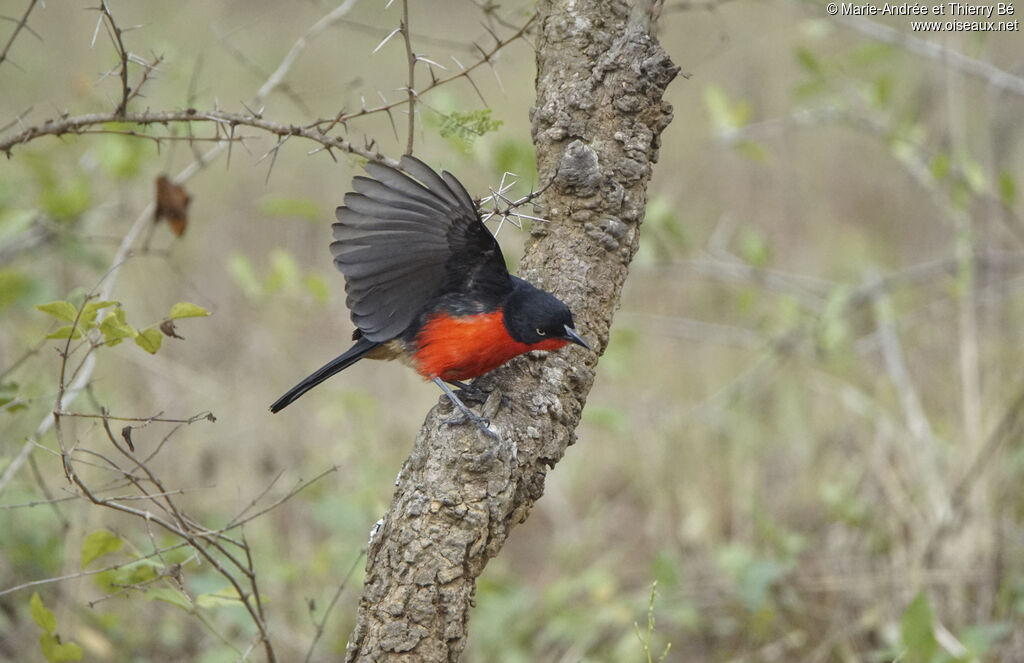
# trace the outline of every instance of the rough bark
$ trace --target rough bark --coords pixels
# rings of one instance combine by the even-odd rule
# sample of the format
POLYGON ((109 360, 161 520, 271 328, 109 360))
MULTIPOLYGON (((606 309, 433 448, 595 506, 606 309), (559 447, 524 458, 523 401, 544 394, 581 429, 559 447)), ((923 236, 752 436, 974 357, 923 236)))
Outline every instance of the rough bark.
MULTIPOLYGON (((496 443, 471 425, 445 426, 440 423, 452 413, 444 400, 430 413, 398 477, 393 503, 369 543, 366 581, 346 661, 457 661, 464 648, 477 577, 503 546, 512 528, 525 520, 544 487, 545 476, 575 440, 575 430, 594 378, 598 355, 572 345, 555 353, 530 353, 478 380, 476 385, 491 393, 483 407, 502 439, 496 443)), ((671 120, 671 106, 661 98, 678 70, 647 29, 651 17, 632 10, 629 3, 604 0, 540 1, 540 31, 537 44, 537 104, 531 111, 533 135, 542 182, 557 172, 555 184, 544 195, 546 223, 536 223, 519 274, 562 298, 574 312, 578 329, 599 353, 603 352, 631 258, 636 252, 652 165, 657 159, 660 133, 671 120)))

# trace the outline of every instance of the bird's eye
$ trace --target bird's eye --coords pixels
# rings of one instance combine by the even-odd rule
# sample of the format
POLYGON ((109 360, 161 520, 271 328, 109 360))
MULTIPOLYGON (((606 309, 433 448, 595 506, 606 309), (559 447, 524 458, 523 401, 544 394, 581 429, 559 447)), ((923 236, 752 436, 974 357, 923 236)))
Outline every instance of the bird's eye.
POLYGON ((543 330, 537 327, 536 332, 539 336, 545 336, 546 334, 547 333, 543 330))

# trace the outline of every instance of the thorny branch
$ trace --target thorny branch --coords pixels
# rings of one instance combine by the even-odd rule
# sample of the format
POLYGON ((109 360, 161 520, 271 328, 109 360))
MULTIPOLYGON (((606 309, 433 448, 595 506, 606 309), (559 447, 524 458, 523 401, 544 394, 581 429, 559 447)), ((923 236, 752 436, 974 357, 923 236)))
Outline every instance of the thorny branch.
MULTIPOLYGON (((453 56, 452 59, 461 71, 438 79, 431 68, 431 82, 415 93, 416 98, 421 98, 424 94, 461 78, 466 78, 474 88, 479 96, 479 91, 471 77, 472 72, 485 64, 489 64, 500 51, 510 44, 524 37, 536 19, 536 15, 533 15, 512 35, 504 39, 497 39, 494 45, 489 49, 485 50, 477 46, 479 56, 475 62, 466 67, 453 56)), ((339 124, 345 125, 349 121, 368 115, 383 112, 387 113, 400 106, 408 103, 408 98, 398 101, 388 102, 376 107, 366 108, 365 106, 358 111, 346 112, 343 108, 336 117, 329 120, 319 120, 308 126, 318 126, 327 125, 324 131, 329 131, 339 124)))
POLYGON ((122 116, 126 110, 131 90, 128 83, 128 63, 130 57, 124 45, 122 38, 122 30, 116 23, 105 0, 101 0, 99 10, 102 14, 101 18, 106 28, 116 50, 120 61, 119 68, 119 74, 122 90, 121 100, 115 112, 118 116, 122 116))
POLYGON ((16 38, 23 29, 27 30, 39 38, 39 35, 34 32, 27 24, 29 16, 39 0, 30 0, 28 6, 21 19, 17 22, 13 31, 0 54, 0 65, 8 58, 8 54, 16 38))
POLYGON ((403 36, 407 58, 408 73, 407 92, 408 100, 407 141, 406 154, 411 155, 413 151, 414 140, 416 95, 415 88, 415 66, 418 58, 412 49, 409 22, 408 0, 403 0, 402 4, 403 12, 403 17, 401 22, 400 31, 403 36))
MULTIPOLYGON (((310 139, 326 148, 335 148, 371 159, 392 163, 374 151, 352 143, 344 138, 329 135, 309 126, 287 125, 263 119, 259 114, 232 113, 218 110, 208 111, 198 111, 194 109, 185 110, 128 112, 119 115, 116 111, 58 118, 30 127, 15 135, 0 141, 0 151, 10 156, 13 148, 45 135, 57 136, 86 133, 93 127, 116 121, 142 125, 167 125, 177 123, 214 123, 218 131, 218 137, 210 140, 232 141, 232 131, 239 126, 247 126, 261 129, 282 139, 294 136, 310 139)), ((146 137, 157 140, 164 140, 162 136, 152 136, 127 129, 127 135, 146 137)))
MULTIPOLYGON (((216 109, 205 111, 190 108, 168 111, 128 112, 122 107, 136 95, 152 69, 159 63, 159 59, 148 65, 140 84, 126 96, 115 111, 72 116, 65 114, 25 128, 0 140, 0 151, 10 157, 13 149, 43 136, 58 136, 98 132, 109 133, 111 129, 98 130, 94 128, 116 121, 141 125, 168 125, 180 123, 214 123, 217 136, 204 139, 229 142, 240 139, 233 134, 238 126, 252 127, 277 136, 278 142, 271 151, 274 155, 287 138, 299 137, 315 142, 328 152, 335 149, 396 166, 395 161, 382 156, 372 143, 360 145, 330 132, 339 125, 346 128, 348 122, 375 114, 386 113, 390 116, 392 110, 403 104, 410 104, 409 148, 413 139, 415 99, 430 91, 464 77, 479 92, 471 77, 472 72, 485 63, 489 64, 500 50, 523 36, 535 20, 532 16, 512 35, 504 40, 495 38, 495 44, 489 49, 478 48, 480 55, 476 62, 464 67, 457 59, 460 71, 444 78, 438 78, 432 74, 431 82, 418 91, 414 90, 410 77, 409 98, 399 101, 385 102, 375 107, 362 106, 358 111, 349 112, 341 111, 332 119, 319 119, 305 125, 285 124, 264 119, 260 110, 244 113, 233 113, 216 109)), ((254 107, 282 83, 287 70, 282 71, 283 63, 260 89, 254 107)), ((122 133, 156 141, 175 139, 132 130, 117 130, 122 133)), ((304 36, 290 52, 288 62, 293 63, 302 49, 297 46, 309 37, 304 36)), ((323 20, 310 29, 320 32, 327 27, 323 20)), ((410 51, 412 68, 416 61, 426 61, 410 51)), ((345 2, 333 15, 350 4, 345 2)))

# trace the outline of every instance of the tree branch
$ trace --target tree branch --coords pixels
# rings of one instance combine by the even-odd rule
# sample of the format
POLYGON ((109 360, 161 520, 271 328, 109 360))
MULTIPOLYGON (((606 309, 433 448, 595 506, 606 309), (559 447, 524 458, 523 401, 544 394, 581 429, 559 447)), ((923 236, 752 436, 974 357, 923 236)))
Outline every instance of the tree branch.
POLYGON ((409 22, 408 0, 403 0, 402 6, 403 14, 400 31, 404 39, 408 67, 407 80, 408 115, 407 124, 407 145, 405 153, 411 155, 413 151, 415 124, 415 106, 416 102, 415 79, 415 66, 418 59, 412 49, 409 22))
MULTIPOLYGON (((93 127, 115 121, 146 125, 181 123, 214 123, 229 130, 239 126, 247 126, 257 128, 282 138, 296 136, 308 139, 328 148, 335 148, 350 152, 371 160, 377 160, 393 165, 398 163, 383 157, 373 150, 360 146, 340 137, 328 135, 310 126, 287 125, 267 120, 256 114, 232 113, 218 110, 208 111, 198 111, 194 109, 185 110, 129 112, 120 114, 116 111, 64 117, 49 120, 42 124, 29 127, 21 132, 0 141, 0 151, 9 155, 14 147, 45 135, 57 136, 86 133, 93 127)), ((128 131, 129 135, 146 135, 141 133, 136 134, 128 131)), ((219 140, 228 141, 227 136, 219 140)))
MULTIPOLYGON (((401 472, 391 507, 369 543, 366 580, 354 631, 349 642, 346 661, 457 661, 464 648, 476 577, 504 545, 511 529, 524 520, 543 491, 545 475, 575 440, 575 430, 595 375, 596 355, 575 347, 554 353, 531 353, 473 383, 491 394, 481 408, 501 437, 498 444, 470 425, 445 426, 447 400, 431 411, 401 472)), ((576 314, 577 327, 599 352, 606 347, 612 317, 638 241, 652 164, 657 158, 660 134, 671 119, 671 108, 661 97, 678 70, 643 24, 632 21, 626 4, 589 0, 565 5, 549 0, 539 4, 537 103, 531 112, 541 180, 556 179, 544 196, 549 222, 537 222, 519 274, 561 297, 576 314)))
POLYGON ((26 29, 30 32, 34 32, 27 24, 29 16, 39 0, 30 0, 28 6, 21 19, 17 23, 13 31, 0 54, 0 64, 8 59, 8 54, 14 42, 21 30, 26 29))

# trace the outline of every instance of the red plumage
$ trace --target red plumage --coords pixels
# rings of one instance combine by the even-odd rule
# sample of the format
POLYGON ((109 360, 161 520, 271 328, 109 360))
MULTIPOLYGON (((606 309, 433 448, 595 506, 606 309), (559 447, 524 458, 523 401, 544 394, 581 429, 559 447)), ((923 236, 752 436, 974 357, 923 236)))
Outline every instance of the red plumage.
POLYGON ((449 382, 468 380, 489 372, 516 356, 532 350, 556 350, 566 345, 567 341, 560 339, 546 339, 536 343, 528 344, 517 341, 511 337, 503 321, 503 313, 500 309, 494 312, 459 317, 446 314, 437 314, 429 318, 417 335, 415 341, 416 348, 411 354, 411 361, 416 371, 429 380, 436 377, 449 382))

